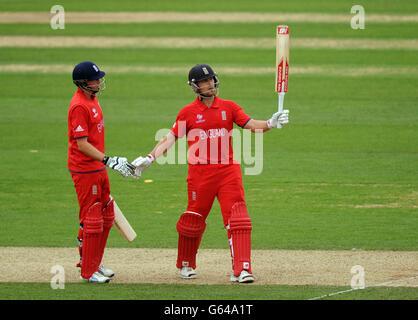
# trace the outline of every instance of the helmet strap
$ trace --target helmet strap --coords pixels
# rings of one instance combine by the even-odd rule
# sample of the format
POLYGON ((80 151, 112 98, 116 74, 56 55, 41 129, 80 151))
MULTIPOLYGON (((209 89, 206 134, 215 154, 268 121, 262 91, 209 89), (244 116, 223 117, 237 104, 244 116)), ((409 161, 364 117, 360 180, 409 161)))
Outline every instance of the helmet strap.
POLYGON ((106 79, 102 78, 103 79, 100 84, 99 89, 95 89, 87 85, 87 81, 73 81, 75 85, 79 88, 85 93, 87 93, 91 95, 89 96, 93 99, 96 94, 99 96, 103 91, 106 87, 105 80, 106 79))

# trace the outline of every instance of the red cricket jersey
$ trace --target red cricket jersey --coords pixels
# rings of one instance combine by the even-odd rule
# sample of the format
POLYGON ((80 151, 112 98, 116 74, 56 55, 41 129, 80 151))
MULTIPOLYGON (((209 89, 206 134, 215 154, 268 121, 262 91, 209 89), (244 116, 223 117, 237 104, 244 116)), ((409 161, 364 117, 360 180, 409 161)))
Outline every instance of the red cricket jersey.
POLYGON ((208 107, 197 98, 194 102, 182 108, 178 115, 171 131, 178 139, 186 135, 189 147, 188 164, 233 164, 232 135, 232 131, 234 123, 241 127, 245 126, 251 118, 245 114, 241 107, 232 101, 226 100, 215 97, 212 107, 208 107))
POLYGON ((68 157, 68 169, 72 172, 79 172, 83 173, 99 171, 105 169, 105 165, 99 161, 93 159, 80 152, 76 140, 83 137, 88 137, 88 142, 100 151, 104 153, 105 151, 104 134, 104 123, 102 111, 96 96, 92 99, 87 98, 80 89, 77 89, 71 101, 68 113, 68 136, 69 140, 68 157))

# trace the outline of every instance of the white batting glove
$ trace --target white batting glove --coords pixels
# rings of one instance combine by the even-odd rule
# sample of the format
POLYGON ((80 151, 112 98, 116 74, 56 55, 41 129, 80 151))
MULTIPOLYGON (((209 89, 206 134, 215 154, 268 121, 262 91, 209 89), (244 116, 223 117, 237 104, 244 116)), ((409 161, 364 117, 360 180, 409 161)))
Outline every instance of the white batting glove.
POLYGON ((138 168, 134 166, 135 170, 134 168, 134 174, 131 176, 136 179, 137 179, 141 178, 142 172, 142 171, 138 169, 138 168))
POLYGON ((154 161, 155 160, 153 156, 150 154, 148 154, 145 158, 141 156, 140 156, 133 161, 132 160, 132 165, 136 166, 135 167, 135 175, 141 174, 143 170, 144 170, 150 166, 154 161))
POLYGON ((267 121, 267 126, 270 128, 279 128, 279 129, 284 125, 289 123, 289 110, 286 109, 282 111, 274 113, 271 118, 267 121))
POLYGON ((135 167, 127 161, 127 158, 121 157, 116 156, 112 157, 105 156, 103 160, 102 161, 105 165, 118 172, 123 176, 126 178, 133 175, 135 172, 135 167))

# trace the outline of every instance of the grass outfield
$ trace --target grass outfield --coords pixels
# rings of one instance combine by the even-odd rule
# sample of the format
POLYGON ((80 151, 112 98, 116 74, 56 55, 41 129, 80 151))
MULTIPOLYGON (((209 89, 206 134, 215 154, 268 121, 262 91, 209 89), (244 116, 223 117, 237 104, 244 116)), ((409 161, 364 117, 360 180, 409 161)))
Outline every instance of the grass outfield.
MULTIPOLYGON (((321 78, 322 86, 330 86, 332 101, 326 102, 327 92, 309 93, 324 102, 316 108, 309 105, 309 95, 303 94, 303 84, 308 85, 310 81, 300 76, 295 82, 301 86, 286 102, 301 101, 292 109, 294 122, 279 134, 270 132, 264 135, 264 159, 262 176, 243 176, 249 209, 254 214, 254 227, 262 229, 260 233, 254 232, 253 242, 254 248, 317 249, 349 249, 354 248, 392 250, 416 250, 416 182, 414 174, 416 159, 415 146, 410 143, 418 137, 414 126, 413 105, 408 103, 408 98, 414 99, 410 80, 400 78, 392 80, 394 84, 404 82, 399 94, 403 96, 406 111, 410 108, 409 117, 398 117, 392 124, 391 108, 378 106, 399 103, 398 98, 387 102, 387 96, 371 101, 366 92, 358 91, 361 107, 350 107, 357 103, 352 98, 339 103, 341 118, 335 116, 334 99, 340 95, 347 95, 347 86, 355 84, 358 89, 367 85, 368 79, 341 79, 338 86, 333 85, 333 78, 321 78), (372 116, 379 110, 387 115, 372 116), (281 204, 278 208, 273 207, 278 199, 281 204), (281 237, 269 237, 276 232, 281 237), (353 243, 353 230, 357 235, 353 243), (274 174, 277 169, 281 175, 274 174)), ((6 113, 2 118, 3 151, 8 155, 3 162, 3 170, 13 171, 16 158, 26 163, 28 171, 6 176, 1 182, 4 187, 1 215, 4 224, 9 232, 0 234, 2 245, 69 246, 74 245, 73 232, 77 226, 73 218, 77 205, 72 183, 66 168, 66 100, 59 96, 71 96, 72 87, 65 84, 66 76, 27 75, 23 78, 19 75, 9 74, 2 88, 8 93, 6 113), (31 234, 30 241, 18 231, 23 227, 13 212, 26 222, 31 234), (58 215, 63 223, 54 228, 55 237, 48 236, 52 227, 50 218, 58 215), (23 98, 18 98, 17 81, 28 90, 23 98), (44 89, 54 86, 53 97, 45 97, 44 89), (34 105, 27 105, 28 96, 34 105), (11 130, 19 134, 10 135, 11 130)), ((151 149, 154 143, 154 130, 169 127, 176 114, 175 106, 188 101, 172 98, 174 107, 164 100, 150 100, 152 95, 148 90, 158 87, 158 83, 167 79, 176 85, 168 94, 173 95, 185 85, 176 77, 118 75, 118 80, 108 76, 108 87, 101 100, 106 119, 107 149, 109 153, 124 154, 130 159, 151 149), (144 88, 143 102, 128 97, 124 83, 133 83, 144 88), (162 115, 155 114, 159 104, 162 115)), ((185 165, 156 165, 144 174, 144 179, 153 179, 154 183, 122 179, 114 172, 110 173, 112 192, 141 235, 141 240, 132 244, 145 247, 176 247, 175 223, 186 202, 185 177, 187 170, 185 165), (154 239, 158 228, 165 237, 154 239), (160 203, 161 194, 167 201, 160 203)), ((237 96, 235 100, 245 106, 248 113, 262 119, 268 116, 268 111, 263 106, 274 103, 271 95, 257 101, 244 102, 259 90, 264 91, 268 83, 268 77, 245 79, 247 89, 244 96, 237 96)), ((222 247, 226 245, 219 209, 216 202, 202 247, 222 247)), ((240 77, 233 77, 223 80, 224 95, 229 96, 238 89, 240 77)), ((373 97, 377 97, 388 80, 375 78, 373 97)), ((116 233, 116 242, 111 241, 109 245, 125 245, 116 233)), ((191 99, 191 93, 185 91, 184 96, 191 99)), ((154 96, 160 95, 157 89, 154 96)))
MULTIPOLYGON (((53 36, 68 36, 83 35, 85 30, 89 29, 89 36, 116 36, 169 37, 224 37, 226 28, 228 37, 262 38, 271 37, 271 30, 274 30, 276 23, 260 23, 254 24, 248 29, 246 23, 224 23, 220 24, 206 23, 199 24, 198 29, 190 28, 188 24, 170 23, 155 23, 139 24, 130 23, 118 25, 116 29, 113 24, 71 24, 53 36)), ((306 37, 329 38, 335 37, 340 39, 349 38, 364 39, 362 38, 385 39, 389 38, 406 39, 414 39, 417 33, 412 29, 407 28, 407 23, 400 23, 380 24, 376 22, 371 23, 372 27, 364 29, 360 34, 354 30, 341 23, 328 23, 329 28, 324 29, 322 24, 296 22, 292 24, 292 37, 306 37)), ((0 35, 28 35, 47 36, 51 35, 51 29, 49 25, 43 24, 23 24, 12 23, 3 25, 0 31, 0 35)))
MULTIPOLYGON (((213 12, 235 11, 240 12, 308 12, 348 14, 353 4, 351 0, 344 0, 336 2, 325 0, 312 1, 308 0, 282 1, 279 6, 275 0, 266 0, 260 1, 255 5, 253 0, 233 0, 227 1, 215 0, 209 3, 192 3, 186 0, 178 0, 174 7, 172 1, 168 0, 155 1, 147 0, 132 2, 128 0, 119 0, 116 9, 113 0, 106 0, 102 1, 94 0, 90 2, 91 6, 87 9, 83 0, 74 0, 65 5, 66 10, 71 11, 96 11, 98 8, 101 11, 169 11, 190 12, 199 11, 204 12, 208 11, 213 12)), ((417 6, 415 0, 392 1, 378 0, 367 3, 366 9, 370 10, 370 13, 408 14, 416 12, 417 6)), ((9 0, 1 2, 0 7, 0 11, 40 11, 49 10, 55 4, 54 0, 22 0, 18 2, 9 0)))
POLYGON ((86 284, 66 284, 64 289, 51 289, 50 284, 38 283, 6 283, 0 285, 0 295, 1 299, 22 300, 106 300, 110 299, 115 300, 307 300, 321 297, 327 295, 331 295, 321 299, 328 300, 375 300, 379 299, 396 300, 418 300, 418 290, 414 288, 368 288, 361 290, 356 290, 341 294, 336 293, 352 289, 348 287, 312 286, 243 286, 236 285, 232 286, 214 285, 150 285, 146 284, 138 285, 132 285, 114 284, 106 286, 94 286, 86 284))
MULTIPOLYGON (((416 50, 372 50, 305 48, 291 49, 291 67, 359 68, 380 67, 391 69, 394 74, 358 75, 290 74, 289 91, 286 95, 285 107, 290 109, 291 124, 282 130, 264 134, 263 171, 261 175, 243 175, 247 202, 254 226, 252 245, 254 249, 365 250, 418 251, 418 183, 417 76, 415 72, 395 74, 398 67, 416 69, 418 61, 416 50)), ((66 166, 67 148, 67 110, 74 88, 70 73, 14 72, 0 72, 0 149, 2 156, 0 163, 0 246, 30 246, 65 247, 76 246, 78 204, 72 182, 66 166)), ((216 48, 212 49, 110 48, 0 48, 0 64, 46 65, 59 64, 72 66, 83 60, 93 60, 104 70, 121 66, 168 67, 189 67, 202 62, 213 65, 220 76, 220 97, 236 101, 254 119, 268 119, 277 107, 277 97, 273 90, 274 74, 223 74, 222 68, 275 67, 275 49, 216 48)), ((106 150, 109 155, 126 156, 131 160, 150 151, 154 145, 157 130, 171 127, 180 108, 195 98, 186 84, 186 73, 146 73, 131 71, 106 74, 107 87, 100 99, 106 123, 106 150)), ((137 240, 129 244, 113 229, 109 239, 109 247, 176 248, 177 242, 176 223, 186 204, 186 165, 154 165, 143 174, 144 180, 125 180, 114 172, 109 172, 112 194, 139 235, 137 240)), ((0 283, 0 299, 240 299, 291 300, 308 299, 344 290, 350 287, 278 286, 121 285, 113 284, 105 288, 68 283, 65 290, 52 290, 48 284, 0 283)), ((65 30, 51 30, 48 24, 1 24, 0 36, 110 36, 249 38, 274 38, 274 23, 205 23, 194 29, 190 23, 144 24, 67 24, 65 30)), ((402 15, 416 13, 418 8, 416 1, 373 1, 366 4, 366 30, 352 30, 348 23, 290 23, 291 38, 379 39, 391 42, 400 39, 416 39, 416 23, 367 23, 367 13, 402 15)), ((199 5, 199 11, 315 12, 349 14, 352 1, 288 1, 278 6, 276 1, 258 1, 255 9, 252 1, 227 1, 199 5)), ((118 2, 118 7, 110 0, 91 7, 103 11, 193 11, 197 8, 186 1, 177 1, 175 10, 169 1, 118 2)), ((372 288, 331 296, 325 299, 385 299, 418 300, 418 288, 372 288)), ((227 248, 226 234, 223 228, 219 205, 215 201, 201 248, 227 248)), ((0 11, 49 11, 53 1, 2 1, 0 11)), ((71 1, 64 9, 74 11, 85 8, 81 1, 71 1)), ((255 165, 243 163, 243 170, 255 165)))

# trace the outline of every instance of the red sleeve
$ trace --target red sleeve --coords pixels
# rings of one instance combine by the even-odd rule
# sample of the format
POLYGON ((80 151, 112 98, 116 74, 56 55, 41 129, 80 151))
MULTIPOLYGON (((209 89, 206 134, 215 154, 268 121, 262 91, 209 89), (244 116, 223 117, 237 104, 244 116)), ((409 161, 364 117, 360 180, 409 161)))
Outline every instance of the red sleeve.
POLYGON ((70 118, 71 129, 75 139, 88 136, 88 130, 89 114, 87 110, 81 106, 77 106, 71 111, 70 118))
POLYGON ((234 123, 241 127, 244 127, 251 119, 252 118, 248 116, 239 105, 231 101, 232 114, 233 120, 234 123))
POLYGON ((182 110, 181 110, 178 115, 175 122, 172 127, 171 131, 176 138, 182 138, 187 133, 186 118, 186 113, 182 110))

